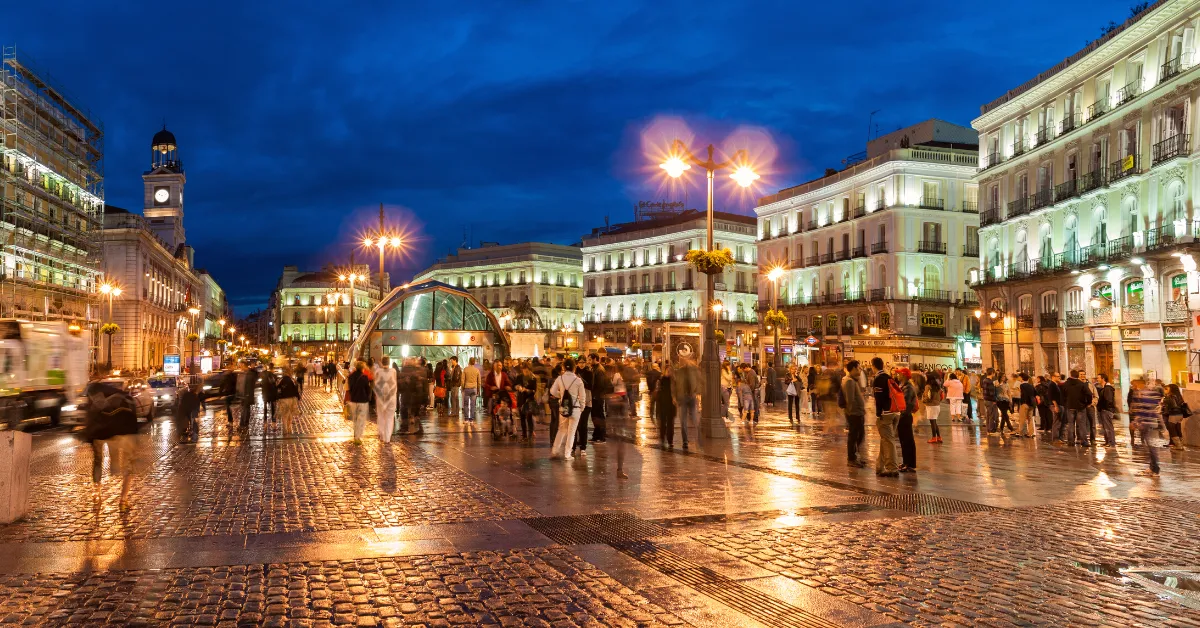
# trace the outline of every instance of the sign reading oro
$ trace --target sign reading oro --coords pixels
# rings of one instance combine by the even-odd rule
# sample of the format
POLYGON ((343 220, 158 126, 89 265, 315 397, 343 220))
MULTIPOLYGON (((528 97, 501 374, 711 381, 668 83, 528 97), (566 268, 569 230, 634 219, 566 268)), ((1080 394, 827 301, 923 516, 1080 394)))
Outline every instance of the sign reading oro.
POLYGON ((920 325, 921 327, 934 328, 945 328, 945 314, 940 312, 924 312, 921 314, 920 325))

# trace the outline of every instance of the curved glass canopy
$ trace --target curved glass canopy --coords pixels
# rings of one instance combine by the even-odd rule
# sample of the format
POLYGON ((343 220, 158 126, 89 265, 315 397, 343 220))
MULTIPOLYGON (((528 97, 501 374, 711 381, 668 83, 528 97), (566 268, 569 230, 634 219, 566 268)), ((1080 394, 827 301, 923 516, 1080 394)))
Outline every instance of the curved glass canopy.
POLYGON ((408 284, 395 288, 369 314, 351 349, 351 356, 358 358, 386 355, 396 357, 423 356, 430 360, 443 359, 456 354, 464 364, 467 357, 492 358, 508 355, 508 342, 495 316, 467 291, 441 282, 429 281, 417 284, 408 284))

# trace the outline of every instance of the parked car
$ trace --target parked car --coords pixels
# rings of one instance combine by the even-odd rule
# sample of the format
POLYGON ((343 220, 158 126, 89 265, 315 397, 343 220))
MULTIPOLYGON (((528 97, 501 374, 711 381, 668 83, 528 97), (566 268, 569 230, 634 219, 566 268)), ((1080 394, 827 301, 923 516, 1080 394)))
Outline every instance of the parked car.
POLYGON ((201 386, 200 397, 204 400, 221 396, 221 383, 226 371, 224 370, 215 370, 201 376, 201 386))
POLYGON ((62 407, 61 420, 65 423, 82 423, 86 421, 87 413, 90 402, 88 395, 95 386, 104 385, 111 386, 129 392, 135 403, 139 421, 149 421, 153 419, 155 404, 152 390, 145 380, 133 378, 115 377, 110 377, 90 382, 85 388, 83 395, 62 407))

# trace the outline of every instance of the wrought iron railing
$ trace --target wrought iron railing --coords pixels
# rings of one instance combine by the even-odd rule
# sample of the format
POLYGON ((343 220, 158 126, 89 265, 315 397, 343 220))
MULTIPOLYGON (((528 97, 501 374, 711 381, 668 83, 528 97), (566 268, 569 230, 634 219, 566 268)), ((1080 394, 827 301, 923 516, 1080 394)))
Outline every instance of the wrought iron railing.
POLYGON ((1065 320, 1067 327, 1082 327, 1085 323, 1085 312, 1082 310, 1066 311, 1065 320))
POLYGON ((919 208, 929 209, 944 210, 944 199, 935 197, 930 197, 922 196, 919 201, 919 208))
POLYGON ((991 152, 983 158, 982 169, 987 169, 997 165, 1002 162, 1002 158, 999 152, 991 152))
POLYGON ((1030 209, 1034 210, 1050 206, 1054 201, 1053 188, 1046 187, 1048 188, 1038 190, 1031 196, 1030 209))
POLYGON ((1046 126, 1039 129, 1036 135, 1038 147, 1039 146, 1048 142, 1053 138, 1053 131, 1052 127, 1046 126))
POLYGON ((979 248, 978 243, 968 243, 963 246, 963 250, 962 255, 965 257, 979 257, 979 248))
POLYGON ((1033 329, 1033 322, 1034 318, 1032 314, 1025 314, 1016 316, 1017 325, 1018 329, 1033 329))
POLYGON ((1107 324, 1112 323, 1112 307, 1110 306, 1092 307, 1092 319, 1094 324, 1107 324))
POLYGON ((805 258, 805 266, 808 267, 818 266, 820 264, 820 260, 819 255, 813 255, 805 258))
POLYGON ((1190 154, 1190 134, 1184 133, 1180 133, 1163 140, 1157 143, 1152 146, 1152 163, 1155 165, 1172 159, 1190 154))
POLYGON ((992 208, 984 211, 980 214, 980 224, 982 228, 990 225, 1001 223, 1000 208, 992 208))
POLYGON ((824 264, 831 263, 834 261, 833 252, 829 252, 821 255, 821 263, 824 264))
POLYGON ((1183 69, 1182 60, 1182 55, 1180 55, 1168 60, 1161 65, 1160 70, 1160 82, 1165 81, 1181 73, 1183 69))
POLYGON ((1077 124, 1082 123, 1080 112, 1069 112, 1064 115, 1064 117, 1060 123, 1060 134, 1066 133, 1076 128, 1077 124))
POLYGON ((888 244, 886 240, 882 241, 873 243, 871 247, 871 254, 888 253, 888 244))
POLYGON ((1108 181, 1113 182, 1138 173, 1139 163, 1139 159, 1137 154, 1132 154, 1126 156, 1111 163, 1109 167, 1108 181))
POLYGON ((1022 139, 1018 139, 1012 143, 1011 148, 1011 152, 1014 157, 1024 153, 1027 147, 1022 139))
POLYGON ((1009 202, 1007 208, 1007 218, 1011 219, 1014 217, 1029 214, 1031 201, 1029 195, 1009 202))
POLYGON ((931 290, 922 288, 917 290, 915 294, 911 295, 912 300, 920 301, 950 303, 953 299, 953 292, 944 290, 931 290))
POLYGON ((869 290, 869 300, 873 302, 876 301, 881 301, 886 299, 886 289, 882 288, 878 288, 869 290))
POLYGON ((1107 98, 1103 98, 1096 101, 1088 107, 1088 122, 1094 120, 1110 111, 1110 107, 1107 98))
POLYGON ((946 254, 946 243, 938 241, 918 241, 918 252, 927 253, 946 254))
POLYGON ((1078 195, 1078 180, 1073 178, 1060 183, 1054 187, 1054 201, 1058 202, 1078 195))
POLYGON ((866 257, 865 246, 860 245, 854 248, 851 254, 853 258, 857 258, 866 257))
POLYGON ((1081 195, 1090 191, 1103 187, 1106 183, 1105 176, 1105 172, 1102 167, 1098 167, 1089 173, 1083 175, 1079 178, 1078 191, 1081 195))
POLYGON ((1137 303, 1133 304, 1127 304, 1122 309, 1122 314, 1123 322, 1130 323, 1139 323, 1144 321, 1145 317, 1144 303, 1137 303))
POLYGON ((1057 312, 1044 313, 1046 312, 1040 314, 1039 319, 1039 327, 1044 328, 1053 328, 1058 326, 1059 316, 1057 312))
POLYGON ((979 213, 978 205, 977 201, 968 201, 964 200, 962 203, 962 211, 965 213, 979 213))
POLYGON ((1141 79, 1138 78, 1131 81, 1121 88, 1117 93, 1117 106, 1120 106, 1131 101, 1141 93, 1141 79))

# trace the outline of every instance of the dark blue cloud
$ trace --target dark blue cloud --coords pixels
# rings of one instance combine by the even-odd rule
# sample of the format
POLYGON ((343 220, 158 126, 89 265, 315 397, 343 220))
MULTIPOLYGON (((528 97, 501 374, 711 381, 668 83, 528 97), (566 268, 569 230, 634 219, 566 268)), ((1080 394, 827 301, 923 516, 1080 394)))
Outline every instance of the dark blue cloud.
MULTIPOLYGON (((376 221, 378 203, 419 235, 409 256, 388 265, 401 278, 461 243, 465 229, 477 239, 574 241, 595 226, 630 219, 632 202, 665 194, 643 154, 641 130, 658 116, 680 116, 697 131, 697 141, 717 141, 741 125, 763 127, 773 135, 780 154, 761 192, 806 180, 863 148, 870 110, 883 132, 933 116, 967 125, 982 105, 1078 49, 1108 21, 1126 18, 1127 2, 1068 0, 1052 8, 1031 0, 986 4, 956 2, 732 3, 531 0, 503 2, 260 2, 244 3, 55 3, 52 20, 39 3, 8 3, 0 26, 0 41, 14 43, 106 125, 106 197, 115 205, 137 207, 150 137, 164 118, 179 139, 188 172, 186 224, 200 263, 213 272, 242 311, 264 304, 282 265, 347 261, 361 230, 376 221)), ((752 197, 721 195, 721 208, 749 212, 752 197)), ((693 207, 702 199, 698 180, 686 192, 693 207)))

